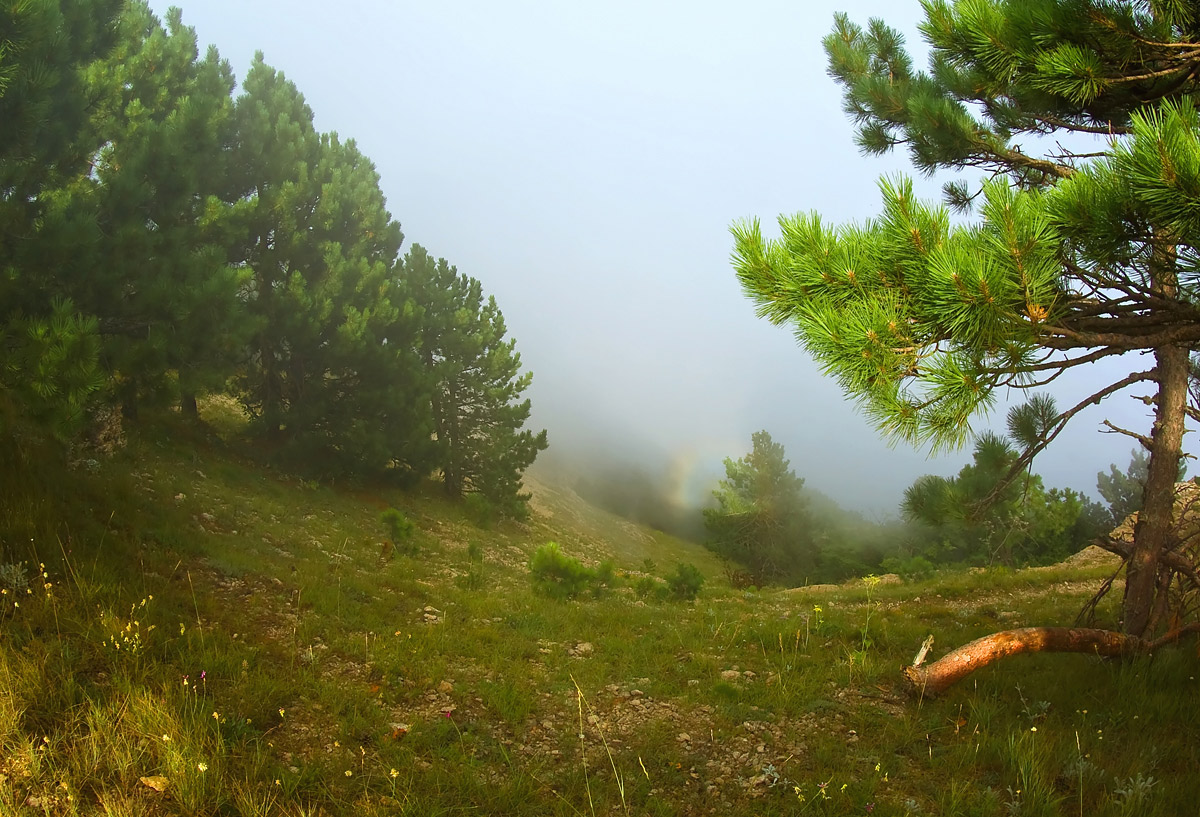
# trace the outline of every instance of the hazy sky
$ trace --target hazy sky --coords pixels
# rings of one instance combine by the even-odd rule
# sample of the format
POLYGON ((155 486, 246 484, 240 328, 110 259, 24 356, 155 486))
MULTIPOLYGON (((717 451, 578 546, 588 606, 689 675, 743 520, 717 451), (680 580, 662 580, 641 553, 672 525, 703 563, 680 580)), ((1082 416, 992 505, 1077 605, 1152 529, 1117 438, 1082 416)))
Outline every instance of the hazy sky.
MULTIPOLYGON (((653 461, 671 461, 695 493, 726 457, 745 454, 752 431, 764 428, 785 445, 795 470, 811 484, 849 507, 889 514, 913 479, 924 473, 953 474, 967 454, 932 459, 909 447, 889 448, 796 344, 790 332, 756 319, 731 271, 729 226, 735 219, 815 209, 830 222, 865 219, 878 211, 877 177, 909 168, 904 156, 865 159, 857 152, 820 44, 838 9, 860 22, 879 15, 905 33, 924 64, 916 1, 819 0, 780 2, 550 2, 327 0, 194 0, 182 10, 203 44, 214 43, 242 78, 256 49, 298 86, 315 112, 317 128, 353 138, 378 167, 388 204, 407 238, 480 280, 496 297, 534 381, 531 391, 537 425, 549 429, 552 449, 578 454, 580 469, 601 452, 642 451, 653 461)), ((1034 465, 1050 484, 1095 492, 1095 474, 1110 462, 1126 465, 1132 440, 1095 431, 1105 415, 1140 432, 1149 429, 1148 408, 1120 397, 1084 415, 1034 465)), ((1062 408, 1105 377, 1093 370, 1055 387, 1062 408)), ((929 197, 937 197, 940 179, 917 184, 929 197)), ((989 421, 1002 430, 1002 408, 989 421)), ((161 16, 169 3, 150 3, 161 16)))

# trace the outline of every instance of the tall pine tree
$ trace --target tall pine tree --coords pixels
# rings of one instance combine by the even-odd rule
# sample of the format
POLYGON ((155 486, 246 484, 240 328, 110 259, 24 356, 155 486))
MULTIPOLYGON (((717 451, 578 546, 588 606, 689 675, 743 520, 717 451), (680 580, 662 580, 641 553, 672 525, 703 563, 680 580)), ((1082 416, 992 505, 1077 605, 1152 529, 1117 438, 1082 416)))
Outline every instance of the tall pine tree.
POLYGON ((528 495, 521 492, 521 475, 547 445, 547 434, 523 428, 532 409, 529 399, 520 399, 532 380, 532 373, 521 373, 521 361, 513 339, 506 339, 506 325, 493 297, 484 298, 480 281, 460 273, 443 259, 434 259, 421 247, 415 244, 403 261, 405 287, 421 311, 421 356, 434 386, 432 406, 438 450, 438 461, 447 494, 456 498, 475 491, 506 513, 522 515, 528 495))
POLYGON ((222 388, 243 352, 248 326, 242 295, 249 276, 231 261, 232 214, 238 193, 229 186, 230 155, 234 133, 233 74, 213 47, 200 59, 194 30, 183 25, 179 9, 170 10, 165 27, 141 0, 127 4, 122 16, 118 46, 107 59, 94 63, 86 73, 94 103, 93 126, 104 145, 94 157, 94 172, 79 181, 74 192, 94 206, 104 239, 94 244, 87 269, 62 283, 80 304, 100 317, 106 361, 127 411, 134 412, 140 397, 181 392, 183 405, 194 413, 196 391, 222 388))
POLYGON ((905 146, 920 171, 983 169, 989 177, 980 190, 955 180, 945 190, 950 205, 977 213, 975 223, 953 225, 945 208, 916 201, 907 180, 884 182, 882 215, 864 224, 827 228, 816 214, 780 217, 781 239, 766 242, 756 222, 736 226, 735 266, 746 292, 771 321, 794 326, 803 344, 889 436, 938 446, 964 442, 973 413, 992 404, 998 389, 1045 386, 1065 371, 1133 351, 1145 352, 1152 364, 1115 379, 1047 421, 1009 471, 1015 476, 1082 409, 1137 384, 1152 389, 1155 420, 1148 434, 1112 427, 1137 438, 1150 453, 1144 503, 1131 547, 1108 543, 1128 559, 1122 629, 1137 637, 1166 626, 1172 582, 1193 583, 1194 567, 1184 563, 1172 527, 1174 490, 1186 417, 1200 418, 1188 401, 1188 353, 1200 340, 1196 269, 1200 239, 1200 122, 1194 102, 1200 87, 1200 20, 1189 3, 1081 0, 928 0, 922 30, 933 49, 929 72, 915 71, 900 35, 876 19, 863 29, 840 14, 826 43, 831 72, 845 88, 846 109, 858 126, 858 144, 869 153, 905 146))
POLYGON ((259 324, 252 345, 253 358, 243 380, 244 398, 266 435, 311 465, 320 462, 323 469, 344 472, 424 468, 421 438, 429 439, 427 386, 413 352, 415 312, 397 283, 395 266, 402 237, 400 226, 389 215, 374 165, 349 141, 314 132, 311 111, 294 85, 257 56, 238 102, 237 173, 246 198, 239 211, 246 238, 243 256, 253 274, 249 305, 259 324))
POLYGON ((31 0, 0 7, 0 392, 17 395, 20 406, 65 434, 81 419, 85 402, 101 386, 95 318, 78 314, 74 305, 45 286, 44 279, 60 274, 57 247, 63 242, 76 247, 98 238, 91 215, 65 208, 52 192, 87 169, 87 160, 99 145, 87 124, 88 97, 82 71, 112 47, 120 0, 31 0))

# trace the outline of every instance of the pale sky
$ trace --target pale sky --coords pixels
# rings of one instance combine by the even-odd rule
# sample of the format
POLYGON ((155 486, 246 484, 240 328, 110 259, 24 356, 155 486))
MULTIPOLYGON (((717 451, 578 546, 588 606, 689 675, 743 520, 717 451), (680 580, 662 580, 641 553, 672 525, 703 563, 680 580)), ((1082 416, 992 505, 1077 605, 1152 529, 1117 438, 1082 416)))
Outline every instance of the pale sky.
MULTIPOLYGON (((550 2, 327 0, 198 0, 182 8, 203 46, 214 43, 241 79, 256 49, 298 86, 315 112, 317 129, 353 138, 378 167, 389 208, 406 236, 476 278, 496 297, 533 381, 534 421, 549 430, 552 449, 578 456, 581 471, 598 452, 640 452, 649 463, 671 461, 697 493, 725 456, 742 456, 760 427, 784 444, 796 473, 843 505, 878 514, 892 513, 909 483, 924 473, 954 474, 968 458, 967 451, 934 460, 908 446, 889 447, 796 344, 790 332, 757 319, 729 264, 731 222, 754 215, 772 226, 778 213, 817 210, 830 223, 869 218, 879 210, 878 176, 910 169, 904 156, 863 158, 857 151, 820 43, 838 9, 862 23, 877 15, 903 31, 924 65, 924 47, 916 28, 920 3, 855 0, 704 2, 550 2)), ((1127 397, 1081 414, 1034 466, 1048 484, 1095 493, 1095 472, 1128 462, 1132 439, 1096 433, 1103 417, 1140 432, 1149 431, 1149 409, 1127 397)), ((1055 385, 1061 409, 1114 378, 1110 367, 1055 385)), ((1003 429, 1003 407, 973 427, 1003 429)), ((918 181, 918 190, 936 199, 941 179, 918 181)), ((170 3, 151 2, 161 17, 170 3)))

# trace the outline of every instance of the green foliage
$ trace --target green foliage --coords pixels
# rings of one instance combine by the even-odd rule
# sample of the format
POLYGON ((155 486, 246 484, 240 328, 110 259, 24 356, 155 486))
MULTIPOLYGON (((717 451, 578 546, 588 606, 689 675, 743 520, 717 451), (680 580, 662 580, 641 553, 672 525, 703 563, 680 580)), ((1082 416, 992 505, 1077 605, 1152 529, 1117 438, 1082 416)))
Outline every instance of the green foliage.
POLYGON ((473 563, 482 563, 484 556, 483 545, 478 539, 472 539, 468 544, 467 552, 469 561, 473 563))
POLYGON ((402 262, 404 289, 420 312, 420 343, 424 374, 433 385, 432 408, 437 440, 437 461, 447 493, 456 498, 470 491, 479 492, 502 514, 523 518, 529 495, 521 492, 521 475, 547 445, 546 433, 522 429, 530 414, 531 402, 520 398, 532 381, 532 373, 521 373, 521 361, 513 339, 506 339, 506 323, 493 297, 484 298, 480 281, 459 273, 443 259, 434 259, 419 245, 414 245, 402 262))
POLYGON ((1200 318, 1189 306, 1199 298, 1200 214, 1194 204, 1200 191, 1200 82, 1191 49, 1197 34, 1194 8, 1184 2, 1108 3, 1011 0, 936 0, 925 2, 922 32, 931 47, 929 71, 916 71, 900 34, 876 19, 863 28, 841 13, 823 43, 863 151, 880 154, 903 144, 920 172, 975 171, 980 185, 955 179, 945 189, 948 204, 976 218, 954 223, 947 208, 915 200, 909 179, 883 180, 881 215, 861 225, 825 226, 816 213, 779 217, 780 238, 765 241, 757 220, 734 225, 734 269, 762 317, 793 327, 800 342, 886 436, 938 450, 970 440, 970 420, 1006 389, 1048 385, 1066 370, 1137 351, 1153 355, 1153 366, 1115 377, 1058 414, 1031 410, 1012 430, 1025 465, 1083 409, 1140 383, 1152 383, 1155 418, 1148 437, 1119 427, 1145 444, 1151 456, 1145 506, 1126 580, 1124 628, 1135 636, 1164 619, 1158 563, 1169 547, 1173 490, 1187 419, 1188 351, 1200 337, 1200 318))
POLYGON ((621 581, 618 575, 615 562, 611 559, 605 559, 599 563, 593 571, 592 586, 592 593, 594 598, 601 598, 620 585, 621 581))
POLYGON ((415 555, 418 549, 414 539, 416 528, 415 524, 403 513, 395 508, 388 508, 380 514, 380 521, 384 526, 390 540, 397 552, 403 553, 407 555, 415 555))
POLYGON ((183 25, 180 9, 171 9, 164 25, 143 1, 130 2, 122 12, 115 50, 87 70, 88 91, 93 100, 89 126, 102 146, 92 158, 92 171, 63 191, 73 206, 93 213, 103 238, 74 249, 89 274, 62 283, 83 309, 99 316, 103 330, 103 358, 126 411, 132 415, 143 397, 159 401, 179 397, 193 414, 196 394, 222 388, 242 357, 251 331, 242 296, 249 281, 248 271, 231 263, 232 218, 242 193, 231 184, 231 159, 235 133, 232 70, 213 47, 200 59, 196 31, 183 25))
POLYGON ((1124 471, 1119 471, 1115 464, 1110 464, 1108 474, 1101 472, 1097 473, 1097 490, 1106 502, 1113 524, 1120 524, 1127 516, 1140 509, 1146 480, 1148 473, 1148 460, 1144 451, 1140 449, 1132 449, 1129 467, 1124 471))
POLYGON ((463 499, 464 509, 468 518, 479 528, 485 530, 490 529, 496 520, 498 515, 496 506, 485 496, 479 493, 470 493, 463 499))
MULTIPOLYGON (((1145 486, 1148 476, 1149 462, 1144 449, 1136 448, 1131 451, 1131 460, 1125 471, 1119 471, 1115 464, 1110 464, 1109 473, 1097 472, 1097 490, 1106 502, 1109 515, 1108 523, 1109 527, 1121 524, 1129 515, 1141 510, 1145 486)), ((1176 481, 1182 481, 1186 474, 1186 460, 1180 459, 1176 481)))
POLYGON ((669 588, 659 580, 653 576, 640 576, 635 582, 633 586, 635 593, 641 598, 645 599, 659 596, 669 592, 669 588))
POLYGON ((468 543, 467 552, 467 561, 465 573, 459 576, 456 581, 461 588, 474 591, 481 590, 485 586, 484 567, 484 558, 483 545, 477 540, 473 539, 468 543))
POLYGON ((440 468, 454 493, 480 492, 500 515, 525 516, 520 476, 546 444, 545 435, 521 430, 531 407, 521 396, 529 383, 494 299, 483 299, 481 285, 440 263, 443 276, 432 282, 415 261, 408 269, 398 258, 403 233, 386 208, 377 170, 352 141, 315 131, 312 111, 297 88, 257 55, 234 100, 235 77, 214 47, 204 51, 177 8, 160 20, 143 0, 30 0, 0 11, 0 390, 6 407, 69 438, 84 421, 90 398, 102 389, 133 418, 141 406, 177 402, 184 413, 197 416, 200 397, 235 386, 270 457, 320 480, 367 477, 410 485, 440 468))
POLYGON ((936 566, 928 559, 920 555, 911 555, 907 556, 896 556, 886 557, 882 563, 883 569, 890 573, 897 574, 907 581, 916 581, 931 577, 936 570, 936 566))
MULTIPOLYGON (((60 438, 69 438, 83 426, 89 400, 102 387, 104 380, 99 365, 99 342, 96 319, 79 315, 71 301, 57 300, 52 305, 50 315, 44 318, 13 317, 7 325, 0 325, 0 389, 16 395, 27 416, 44 425, 60 438)), ((0 418, 0 430, 5 425, 0 418)))
MULTIPOLYGON (((1085 513, 1087 500, 1070 489, 1046 489, 1039 476, 1024 470, 1014 478, 1013 469, 1018 466, 1019 454, 1010 439, 989 432, 976 438, 972 464, 963 467, 954 479, 928 475, 918 479, 906 490, 901 510, 907 520, 927 527, 913 545, 917 554, 937 563, 1003 564, 1008 566, 1052 563, 1083 547, 1098 533, 1085 513)), ((1009 428, 1019 433, 1030 412, 1029 406, 1019 406, 1009 412, 1009 428)), ((1047 416, 1055 414, 1053 400, 1042 400, 1039 409, 1047 416)))
POLYGON ((18 398, 17 406, 65 437, 77 429, 88 397, 101 386, 97 326, 93 316, 76 314, 69 292, 49 286, 77 267, 72 249, 95 239, 95 217, 64 202, 58 191, 68 182, 86 172, 88 159, 101 142, 88 126, 88 112, 93 100, 84 80, 86 66, 105 55, 114 43, 114 22, 122 5, 118 0, 35 0, 6 4, 0 11, 0 390, 18 398))
POLYGON ((806 501, 802 493, 804 482, 791 471, 782 446, 774 442, 766 430, 752 434, 753 451, 739 460, 725 459, 726 476, 714 493, 718 505, 703 512, 709 535, 707 546, 719 555, 743 566, 757 586, 773 582, 803 583, 816 566, 817 552, 806 501))
POLYGON ((598 587, 596 572, 588 568, 577 559, 564 554, 557 543, 549 542, 535 551, 530 561, 529 567, 534 590, 556 600, 574 599, 591 588, 598 587))
POLYGON ((679 563, 671 574, 666 577, 667 585, 673 597, 682 600, 693 600, 698 596, 699 592, 705 581, 704 577, 700 570, 690 563, 679 563))
POLYGON ((1170 225, 1175 236, 1193 235, 1187 201, 1190 182, 1169 169, 1191 167, 1197 141, 1189 103, 1167 103, 1156 114, 1146 101, 1187 95, 1195 82, 1180 65, 1180 83, 1131 78, 1143 66, 1175 65, 1174 34, 1157 12, 1130 18, 1119 3, 1085 14, 1073 4, 996 2, 927 4, 923 32, 933 47, 930 73, 915 72, 900 35, 876 20, 863 30, 841 14, 825 43, 832 73, 844 87, 847 110, 859 129, 860 146, 875 153, 903 143, 921 171, 983 167, 1010 179, 985 182, 973 202, 981 218, 974 224, 953 227, 945 210, 915 201, 909 181, 883 181, 883 214, 865 225, 826 228, 816 214, 780 217, 781 239, 766 243, 756 222, 735 226, 735 265, 746 292, 772 322, 796 324, 801 341, 887 435, 940 447, 964 442, 971 414, 990 405, 995 388, 1032 383, 1039 373, 1070 367, 1070 359, 1044 365, 1037 349, 1105 349, 1107 355, 1155 344, 1108 302, 1092 304, 1068 296, 1076 281, 1130 282, 1141 304, 1153 286, 1137 248, 1149 246, 1144 224, 1170 225), (1017 146, 1020 135, 1049 130, 1104 132, 1132 136, 1114 141, 1110 156, 1085 165, 1071 157, 1039 158, 1017 146), (1111 313, 1110 331, 1129 332, 1129 343, 1091 334, 1066 338, 1061 331, 1111 313), (1060 249, 1069 248, 1076 260, 1065 267, 1060 249), (1160 155, 1163 144, 1172 146, 1170 159, 1160 155))
POLYGON ((362 473, 380 476, 421 476, 431 467, 429 387, 418 368, 415 307, 408 300, 394 268, 403 234, 386 209, 375 166, 349 141, 314 131, 312 112, 293 83, 263 62, 260 55, 246 76, 236 110, 239 132, 237 188, 247 193, 237 215, 244 232, 238 252, 253 272, 253 294, 248 306, 260 327, 251 342, 255 361, 242 378, 243 397, 264 436, 294 451, 293 462, 320 463, 326 474, 362 473))

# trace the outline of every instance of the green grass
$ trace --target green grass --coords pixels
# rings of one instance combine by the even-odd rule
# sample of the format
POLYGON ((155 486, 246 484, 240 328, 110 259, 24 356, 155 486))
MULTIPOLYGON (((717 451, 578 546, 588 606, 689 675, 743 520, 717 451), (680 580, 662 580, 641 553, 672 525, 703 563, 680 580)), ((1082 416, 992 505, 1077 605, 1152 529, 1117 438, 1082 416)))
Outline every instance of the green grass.
MULTIPOLYGON (((1067 624, 1105 575, 1101 568, 941 573, 920 584, 745 592, 728 589, 718 563, 697 546, 631 526, 552 486, 536 485, 535 514, 527 524, 500 523, 482 530, 430 485, 409 493, 307 484, 256 464, 237 443, 237 414, 222 405, 206 408, 220 436, 190 432, 172 422, 131 436, 130 446, 94 473, 60 472, 37 449, 11 450, 0 490, 0 564, 25 563, 29 588, 0 619, 0 815, 78 815, 709 814, 1171 815, 1191 812, 1200 797, 1200 734, 1193 713, 1200 672, 1193 643, 1165 651, 1152 661, 1106 662, 1079 655, 1021 657, 980 671, 938 700, 910 700, 899 683, 899 670, 932 631, 937 653, 1010 625, 1067 624), (551 540, 592 567, 611 557, 626 584, 598 599, 558 602, 532 592, 527 562, 535 549, 551 540), (680 561, 697 565, 707 580, 695 603, 640 599, 632 586, 649 558, 662 579, 680 561), (415 523, 413 556, 387 551, 381 513, 392 506, 415 523)), ((1115 615, 1112 598, 1098 611, 1102 620, 1115 615)))

